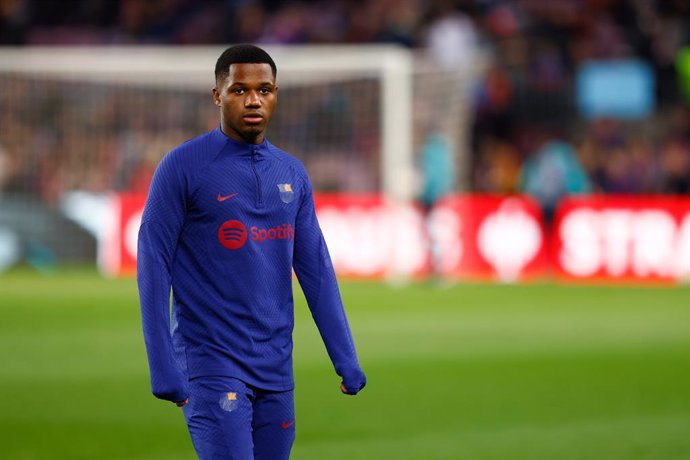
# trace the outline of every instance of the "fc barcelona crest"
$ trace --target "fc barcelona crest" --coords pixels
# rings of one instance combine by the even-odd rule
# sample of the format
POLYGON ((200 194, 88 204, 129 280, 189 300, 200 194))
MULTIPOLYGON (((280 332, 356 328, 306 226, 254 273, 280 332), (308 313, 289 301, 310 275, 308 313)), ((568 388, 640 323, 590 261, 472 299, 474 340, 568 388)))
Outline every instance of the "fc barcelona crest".
POLYGON ((220 406, 224 411, 231 412, 236 409, 239 403, 236 392, 229 392, 227 393, 223 393, 219 401, 220 406))
POLYGON ((283 184, 277 184, 279 191, 281 200, 285 203, 291 203, 294 199, 294 194, 290 183, 285 183, 283 184))

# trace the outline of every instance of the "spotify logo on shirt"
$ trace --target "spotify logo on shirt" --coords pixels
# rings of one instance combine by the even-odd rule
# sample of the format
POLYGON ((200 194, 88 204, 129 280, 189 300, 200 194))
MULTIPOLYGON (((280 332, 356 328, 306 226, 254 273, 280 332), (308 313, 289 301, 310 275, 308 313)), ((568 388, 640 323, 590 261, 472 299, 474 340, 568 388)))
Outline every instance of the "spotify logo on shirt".
MULTIPOLYGON (((222 224, 218 231, 218 240, 226 249, 235 250, 243 247, 247 240, 248 234, 246 226, 241 222, 237 220, 228 220, 222 224)), ((271 228, 261 228, 254 226, 250 227, 251 236, 251 240, 261 244, 266 241, 281 240, 294 240, 294 230, 291 224, 281 224, 271 228)))
POLYGON ((233 250, 239 249, 246 243, 247 237, 247 230, 244 224, 237 220, 228 220, 222 224, 218 231, 218 238, 221 244, 228 249, 233 250))

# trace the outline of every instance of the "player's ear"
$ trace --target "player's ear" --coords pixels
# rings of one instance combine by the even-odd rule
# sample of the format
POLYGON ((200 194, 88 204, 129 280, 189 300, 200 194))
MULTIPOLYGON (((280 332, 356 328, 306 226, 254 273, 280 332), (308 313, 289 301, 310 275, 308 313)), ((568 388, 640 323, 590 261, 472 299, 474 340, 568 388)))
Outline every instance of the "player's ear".
POLYGON ((221 100, 220 93, 217 87, 214 87, 212 90, 212 94, 214 102, 215 105, 219 107, 221 106, 221 100))

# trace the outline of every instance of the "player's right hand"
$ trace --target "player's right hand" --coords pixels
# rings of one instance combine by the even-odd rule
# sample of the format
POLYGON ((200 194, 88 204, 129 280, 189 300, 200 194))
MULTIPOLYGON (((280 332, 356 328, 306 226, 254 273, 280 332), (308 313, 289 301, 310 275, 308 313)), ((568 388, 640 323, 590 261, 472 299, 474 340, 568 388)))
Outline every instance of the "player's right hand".
POLYGON ((175 402, 176 406, 178 407, 182 407, 188 404, 189 400, 187 399, 186 399, 183 401, 175 402))

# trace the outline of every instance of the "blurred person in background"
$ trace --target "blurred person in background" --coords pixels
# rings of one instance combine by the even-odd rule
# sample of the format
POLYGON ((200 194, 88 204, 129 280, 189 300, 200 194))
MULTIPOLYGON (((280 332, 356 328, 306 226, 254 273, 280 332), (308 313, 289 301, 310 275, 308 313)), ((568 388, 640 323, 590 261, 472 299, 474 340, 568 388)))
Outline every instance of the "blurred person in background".
POLYGON ((432 3, 433 18, 428 26, 427 37, 427 43, 431 54, 445 69, 453 69, 464 68, 474 64, 478 45, 478 37, 472 20, 457 8, 454 1, 449 0, 437 0, 432 3))
POLYGON ((489 137, 484 140, 479 148, 479 158, 478 163, 475 169, 474 186, 475 191, 482 193, 512 194, 517 192, 521 165, 517 151, 511 143, 499 138, 489 137))
POLYGON ((577 156, 575 149, 568 143, 555 136, 547 134, 548 128, 544 134, 543 141, 534 154, 524 162, 520 173, 520 190, 534 197, 541 205, 547 227, 551 224, 559 201, 564 197, 569 195, 587 193, 591 191, 591 186, 588 178, 577 156))
POLYGON ((454 184, 454 170, 450 142, 443 133, 436 131, 431 131, 427 136, 421 148, 419 159, 419 168, 421 179, 421 188, 418 199, 423 211, 425 231, 427 239, 429 258, 431 271, 434 276, 440 275, 439 269, 441 254, 441 248, 439 239, 434 228, 432 214, 435 205, 444 197, 452 192, 454 184))
POLYGON ((26 8, 25 1, 19 0, 2 0, 0 3, 0 44, 15 45, 19 45, 24 42, 27 30, 27 24, 25 10, 26 8))
POLYGON ((182 406, 195 449, 201 459, 239 458, 273 460, 288 459, 295 438, 294 389, 292 359, 294 315, 292 276, 293 267, 337 373, 341 378, 340 391, 354 396, 367 384, 357 357, 330 256, 316 218, 311 185, 302 163, 268 142, 264 135, 277 103, 276 68, 271 56, 253 45, 239 45, 226 49, 216 63, 213 99, 220 112, 220 126, 173 149, 156 168, 139 231, 137 276, 141 302, 142 320, 154 396, 182 406), (171 327, 170 308, 171 286, 173 302, 171 327))
POLYGON ((662 146, 661 151, 661 189, 662 193, 671 194, 690 194, 690 149, 687 141, 672 137, 666 140, 662 146))
POLYGON ((630 157, 630 161, 632 180, 635 187, 635 193, 642 194, 651 194, 659 192, 660 182, 660 163, 657 157, 653 143, 650 136, 638 135, 632 135, 629 141, 628 148, 630 157))
POLYGON ((10 165, 10 161, 8 155, 0 144, 0 198, 2 197, 3 191, 5 187, 5 183, 6 183, 10 176, 10 170, 9 172, 10 165))
POLYGON ((600 174, 596 178, 601 191, 605 193, 621 195, 636 193, 636 185, 633 167, 632 159, 627 142, 623 142, 611 146, 604 152, 600 160, 601 164, 600 174))

